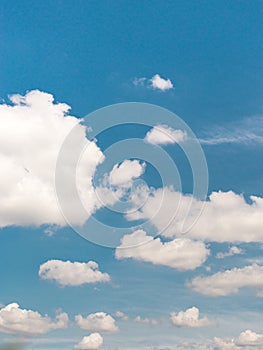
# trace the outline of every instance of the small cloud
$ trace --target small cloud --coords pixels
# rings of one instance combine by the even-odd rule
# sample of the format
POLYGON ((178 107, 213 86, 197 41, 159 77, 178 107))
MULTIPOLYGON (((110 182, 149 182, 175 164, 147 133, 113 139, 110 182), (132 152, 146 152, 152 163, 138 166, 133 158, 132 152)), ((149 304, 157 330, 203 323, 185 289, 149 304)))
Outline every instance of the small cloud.
POLYGON ((202 318, 199 317, 199 310, 197 307, 194 307, 190 308, 185 311, 181 311, 177 313, 173 312, 170 315, 170 319, 173 325, 177 327, 185 327, 196 328, 200 327, 211 326, 212 322, 206 317, 202 318))
POLYGON ((220 252, 216 254, 216 258, 218 259, 222 259, 226 257, 229 257, 235 255, 239 255, 244 253, 243 250, 236 246, 233 246, 229 248, 229 251, 225 252, 220 252))
POLYGON ((119 329, 115 322, 115 320, 112 316, 107 314, 104 312, 96 312, 98 313, 91 314, 86 317, 84 317, 81 315, 77 315, 75 316, 75 320, 77 324, 81 329, 89 331, 97 331, 109 333, 113 333, 118 331, 119 329))
POLYGON ((145 77, 141 77, 137 78, 137 77, 133 79, 133 84, 136 86, 145 86, 148 88, 156 90, 166 91, 174 88, 172 81, 169 79, 162 78, 159 74, 155 74, 152 78, 149 79, 145 77))
POLYGON ((146 135, 144 139, 147 143, 158 145, 161 144, 165 145, 170 144, 180 143, 186 140, 187 138, 187 134, 185 131, 178 129, 176 130, 166 125, 161 125, 161 124, 153 127, 146 135))
POLYGON ((128 321, 129 317, 124 313, 120 311, 116 311, 114 315, 114 316, 123 320, 124 321, 128 321))
POLYGON ((102 282, 110 282, 110 276, 106 273, 101 272, 97 263, 93 261, 90 261, 86 263, 65 261, 57 260, 49 260, 41 265, 39 269, 39 275, 42 279, 49 280, 54 280, 62 286, 77 286, 88 283, 92 284, 102 282))
POLYGON ((141 318, 141 316, 137 316, 134 320, 135 321, 133 322, 146 324, 157 325, 158 323, 159 322, 155 319, 149 318, 141 318))
POLYGON ((169 90, 173 88, 173 85, 170 79, 166 79, 162 78, 159 74, 155 74, 150 80, 151 82, 151 87, 154 89, 158 89, 162 91, 164 91, 169 90))
POLYGON ((103 344, 103 340, 102 336, 98 333, 93 333, 88 336, 83 337, 81 341, 76 345, 74 347, 75 350, 98 350, 103 344))

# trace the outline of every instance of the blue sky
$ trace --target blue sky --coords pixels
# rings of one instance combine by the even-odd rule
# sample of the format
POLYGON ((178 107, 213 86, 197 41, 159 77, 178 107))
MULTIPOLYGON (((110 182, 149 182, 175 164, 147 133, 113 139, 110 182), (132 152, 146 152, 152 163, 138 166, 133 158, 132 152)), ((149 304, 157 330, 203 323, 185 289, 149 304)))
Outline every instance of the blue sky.
POLYGON ((262 219, 263 205, 262 156, 263 134, 262 99, 262 1, 256 1, 100 1, 47 1, 40 3, 25 1, 1 2, 0 79, 0 163, 0 253, 0 344, 22 341, 28 349, 132 350, 139 349, 261 349, 263 345, 262 313, 263 277, 263 234, 262 219), (207 183, 206 199, 194 197, 192 168, 195 163, 202 171, 197 187, 207 183), (193 228, 183 235, 180 230, 189 197, 192 201, 192 211, 186 219, 200 215, 193 228), (83 205, 87 210, 84 220, 67 176, 77 170, 77 185, 83 205), (169 228, 162 230, 177 207, 179 197, 183 208, 169 228), (133 211, 133 219, 111 212, 126 205, 133 211), (168 157, 180 175, 182 189, 166 162, 168 157), (202 151, 205 155, 209 178, 201 159, 202 151), (124 143, 133 138, 141 139, 131 146, 124 143), (135 248, 130 247, 147 240, 148 244, 135 248), (116 127, 118 112, 123 123, 116 127), (80 156, 76 168, 72 166, 74 159, 80 156), (83 315, 83 323, 77 321, 76 315, 83 315), (30 310, 38 312, 32 321, 30 310), (97 262, 98 267, 88 265, 89 261, 97 262), (102 123, 109 126, 108 130, 102 130, 102 123), (101 108, 119 103, 118 107, 101 108), (165 195, 159 204, 161 190, 165 195), (159 203, 158 216, 154 215, 159 203), (189 150, 192 161, 187 160, 189 150), (146 202, 139 196, 146 195, 146 202), (77 231, 91 240, 84 239, 77 231))

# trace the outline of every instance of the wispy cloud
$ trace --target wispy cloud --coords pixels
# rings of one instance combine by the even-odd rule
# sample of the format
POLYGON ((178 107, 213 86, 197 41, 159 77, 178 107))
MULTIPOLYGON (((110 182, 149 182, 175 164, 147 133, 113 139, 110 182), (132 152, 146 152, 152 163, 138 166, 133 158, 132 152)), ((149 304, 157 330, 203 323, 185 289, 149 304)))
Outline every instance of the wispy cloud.
POLYGON ((229 144, 246 144, 263 143, 263 116, 257 116, 244 119, 239 122, 232 123, 224 127, 220 126, 216 126, 211 130, 207 132, 205 136, 199 139, 200 143, 207 145, 216 145, 228 143, 229 144))

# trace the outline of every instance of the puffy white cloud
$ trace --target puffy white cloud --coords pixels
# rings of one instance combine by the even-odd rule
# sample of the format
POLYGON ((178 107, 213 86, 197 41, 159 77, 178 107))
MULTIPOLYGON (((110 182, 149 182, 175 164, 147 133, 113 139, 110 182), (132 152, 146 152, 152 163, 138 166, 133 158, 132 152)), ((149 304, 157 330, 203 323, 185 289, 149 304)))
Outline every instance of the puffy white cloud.
POLYGON ((28 92, 25 96, 14 95, 9 98, 14 105, 0 104, 0 161, 1 165, 0 182, 0 227, 11 225, 32 225, 50 224, 65 225, 65 221, 58 206, 54 184, 56 163, 60 149, 65 138, 74 127, 76 136, 69 146, 68 157, 61 168, 67 174, 68 169, 72 169, 72 153, 87 146, 78 165, 77 178, 77 186, 87 210, 83 218, 74 208, 74 198, 68 198, 68 202, 72 207, 72 212, 75 222, 81 224, 86 220, 95 208, 97 202, 92 183, 92 176, 97 166, 103 159, 103 154, 95 144, 87 139, 85 126, 80 124, 81 120, 67 114, 70 107, 63 103, 54 103, 53 95, 35 90, 28 92))
POLYGON ((262 220, 263 210, 263 198, 254 196, 250 196, 251 203, 246 202, 243 196, 235 193, 231 191, 227 192, 212 192, 206 202, 197 199, 191 195, 184 195, 175 191, 170 187, 166 187, 152 192, 144 206, 138 210, 127 215, 128 220, 149 219, 164 236, 169 237, 181 236, 183 227, 185 227, 187 236, 196 239, 219 242, 263 242, 263 224, 262 220))
POLYGON ((180 238, 164 243, 158 238, 154 238, 151 236, 147 236, 146 232, 142 230, 137 230, 131 234, 125 235, 122 239, 121 244, 115 251, 115 257, 118 259, 130 258, 142 261, 150 262, 156 265, 165 265, 180 270, 191 270, 203 264, 209 254, 209 250, 205 246, 203 242, 194 241, 187 239, 180 238))
POLYGON ((140 316, 138 316, 134 318, 134 322, 139 323, 147 324, 156 325, 158 324, 158 321, 156 319, 150 318, 146 317, 148 318, 143 318, 140 316))
POLYGON ((56 318, 53 322, 50 317, 46 316, 41 316, 41 314, 35 311, 23 309, 21 309, 17 303, 12 303, 0 309, 0 332, 4 333, 28 335, 29 336, 37 335, 46 333, 51 330, 67 328, 69 320, 67 314, 61 312, 57 314, 56 318))
POLYGON ((90 283, 107 282, 111 280, 109 274, 99 271, 99 267, 97 263, 93 261, 90 261, 86 263, 65 261, 57 260, 49 260, 41 265, 39 269, 39 275, 42 279, 49 280, 54 280, 62 286, 76 286, 81 285, 86 283, 90 283))
POLYGON ((166 79, 162 78, 159 74, 155 74, 150 80, 152 89, 153 88, 154 89, 160 89, 158 90, 164 91, 169 90, 173 88, 173 85, 170 79, 166 79))
POLYGON ((145 86, 148 88, 156 90, 166 91, 172 89, 173 89, 173 84, 171 80, 162 78, 159 74, 157 74, 152 77, 153 78, 147 79, 146 77, 134 78, 133 80, 133 84, 136 86, 145 86))
POLYGON ((223 339, 215 337, 214 339, 213 348, 215 350, 233 350, 250 349, 252 348, 256 350, 257 349, 262 349, 263 343, 263 334, 258 334, 250 330, 247 330, 243 332, 236 338, 227 338, 223 339))
POLYGON ((263 347, 263 334, 258 334, 250 330, 247 330, 243 332, 235 339, 235 343, 240 346, 245 346, 262 345, 263 347))
POLYGON ((216 258, 221 259, 225 258, 226 257, 230 257, 230 256, 243 254, 243 250, 236 246, 232 246, 232 248, 231 246, 227 252, 219 252, 216 254, 216 258))
POLYGON ((88 336, 83 337, 83 339, 76 345, 74 347, 75 350, 98 350, 103 344, 103 340, 102 336, 98 333, 93 333, 88 336))
POLYGON ((139 177, 144 173, 145 169, 145 163, 142 163, 138 160, 124 160, 123 162, 119 164, 115 164, 109 175, 109 184, 113 186, 128 185, 126 184, 130 185, 132 180, 133 180, 139 177))
POLYGON ((149 143, 158 145, 159 144, 169 144, 178 143, 182 142, 186 140, 187 136, 186 132, 181 130, 180 129, 176 130, 166 125, 160 125, 162 124, 158 125, 157 125, 149 131, 146 135, 144 140, 149 143))
POLYGON ((202 294, 212 296, 226 296, 226 295, 238 293, 239 289, 245 287, 252 287, 258 289, 258 296, 262 296, 263 284, 263 266, 255 264, 241 268, 235 268, 221 272, 218 272, 212 275, 204 277, 200 276, 195 278, 187 285, 191 287, 196 291, 202 294))
POLYGON ((190 327, 192 328, 209 326, 213 323, 206 317, 202 318, 199 317, 199 310, 197 307, 193 307, 191 308, 190 308, 185 311, 179 311, 178 313, 172 312, 170 315, 170 319, 173 325, 177 327, 190 327))
POLYGON ((98 313, 91 314, 84 318, 82 315, 77 315, 75 316, 75 320, 77 324, 81 329, 89 331, 98 331, 110 333, 116 332, 119 330, 115 322, 115 320, 112 316, 107 314, 103 312, 96 312, 98 313))

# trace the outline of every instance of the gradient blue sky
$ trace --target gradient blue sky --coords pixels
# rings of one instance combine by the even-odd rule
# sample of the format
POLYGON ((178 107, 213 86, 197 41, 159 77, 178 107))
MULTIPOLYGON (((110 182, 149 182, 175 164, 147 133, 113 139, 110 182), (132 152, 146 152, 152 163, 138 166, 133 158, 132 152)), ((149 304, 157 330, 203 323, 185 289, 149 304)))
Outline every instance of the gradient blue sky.
MULTIPOLYGON (((236 138, 235 142, 223 142, 215 145, 203 144, 209 171, 209 194, 213 191, 233 191, 248 198, 252 195, 263 197, 262 159, 263 131, 262 106, 262 59, 262 1, 107 1, 3 1, 0 10, 0 95, 3 104, 8 103, 8 95, 25 93, 35 89, 52 94, 57 102, 64 102, 71 106, 70 114, 80 118, 95 110, 111 104, 136 101, 155 104, 168 109, 180 116, 200 139, 211 140, 218 136, 236 138), (174 89, 162 91, 134 85, 133 80, 140 77, 152 78, 156 74, 172 81, 174 89), (257 136, 247 142, 242 136, 248 134, 257 136)), ((16 301, 23 308, 54 316, 57 308, 69 313, 71 324, 68 329, 54 331, 29 341, 31 349, 70 349, 90 332, 81 331, 73 322, 75 315, 103 311, 112 315, 119 309, 130 317, 129 321, 116 320, 121 332, 103 335, 105 349, 174 349, 182 339, 203 344, 215 337, 237 337, 243 330, 250 329, 259 334, 263 333, 262 298, 256 296, 254 288, 241 288, 237 294, 213 297, 200 294, 185 286, 186 282, 199 275, 208 275, 236 267, 241 268, 250 264, 251 259, 262 260, 262 241, 249 243, 224 243, 208 242, 211 254, 203 265, 192 271, 181 272, 171 268, 140 261, 115 259, 113 249, 101 247, 87 241, 68 227, 57 230, 51 238, 44 231, 48 225, 37 227, 7 226, 0 230, 0 303, 6 305, 16 301), (52 259, 86 262, 92 260, 98 262, 101 271, 110 273, 111 283, 94 285, 85 284, 77 287, 60 287, 54 282, 41 280, 38 275, 39 265, 52 259), (198 307, 202 315, 216 321, 214 326, 201 328, 177 328, 169 323, 169 312, 185 310, 193 306, 198 307), (224 252, 234 245, 238 245, 245 253, 220 259, 215 258, 217 252, 224 252), (160 320, 157 326, 132 322, 137 315, 160 320)), ((180 155, 172 144, 164 148, 180 163, 180 155)), ((109 134, 97 142, 101 148, 116 139, 109 134)), ((156 175, 150 171, 143 178, 152 183, 159 183, 156 175)), ((0 344, 15 338, 4 333, 0 334, 0 344)), ((134 130, 123 130, 123 138, 133 135, 134 130)), ((149 130, 142 128, 140 137, 149 130)))

